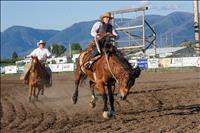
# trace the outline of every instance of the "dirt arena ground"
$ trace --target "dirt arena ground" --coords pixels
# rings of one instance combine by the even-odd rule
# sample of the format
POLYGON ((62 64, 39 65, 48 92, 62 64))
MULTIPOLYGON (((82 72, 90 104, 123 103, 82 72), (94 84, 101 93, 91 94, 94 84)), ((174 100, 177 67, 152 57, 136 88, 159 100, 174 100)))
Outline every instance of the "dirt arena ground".
POLYGON ((30 133, 37 133, 41 132, 50 133, 60 133, 71 132, 80 133, 78 132, 87 133, 106 133, 110 132, 119 133, 128 133, 126 132, 136 133, 200 133, 200 71, 189 70, 187 71, 157 72, 142 72, 141 76, 137 80, 128 97, 129 102, 119 101, 117 97, 115 97, 120 104, 115 103, 116 109, 116 116, 108 120, 102 118, 102 101, 101 97, 98 97, 96 109, 91 109, 88 103, 90 99, 90 93, 87 85, 82 86, 79 90, 79 102, 74 106, 71 101, 71 98, 74 88, 73 74, 65 73, 53 75, 53 87, 45 89, 45 93, 44 96, 39 95, 39 101, 28 102, 28 91, 27 86, 24 86, 18 79, 20 75, 8 76, 1 76, 1 132, 4 133, 30 133))

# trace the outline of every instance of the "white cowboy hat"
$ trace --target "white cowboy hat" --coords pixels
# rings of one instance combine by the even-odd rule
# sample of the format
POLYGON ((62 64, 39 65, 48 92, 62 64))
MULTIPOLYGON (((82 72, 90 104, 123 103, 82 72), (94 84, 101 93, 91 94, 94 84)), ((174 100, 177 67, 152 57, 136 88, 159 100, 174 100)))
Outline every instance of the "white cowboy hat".
POLYGON ((43 40, 39 40, 41 41, 37 42, 37 46, 39 46, 39 44, 44 44, 45 46, 45 42, 43 40))

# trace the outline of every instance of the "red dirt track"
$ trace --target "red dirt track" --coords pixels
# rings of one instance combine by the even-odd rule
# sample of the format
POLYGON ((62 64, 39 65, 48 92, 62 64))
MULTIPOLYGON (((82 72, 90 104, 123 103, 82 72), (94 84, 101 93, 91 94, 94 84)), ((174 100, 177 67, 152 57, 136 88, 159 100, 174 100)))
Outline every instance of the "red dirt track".
POLYGON ((125 133, 129 132, 134 133, 145 133, 149 132, 156 133, 200 133, 200 72, 198 71, 186 70, 188 71, 156 72, 142 72, 141 76, 137 79, 133 88, 131 88, 131 92, 127 99, 128 102, 121 101, 115 96, 116 117, 107 120, 102 117, 102 111, 103 105, 101 97, 98 97, 97 104, 97 108, 91 109, 89 105, 90 95, 89 88, 87 84, 80 87, 78 103, 75 106, 71 101, 71 97, 74 90, 74 85, 73 76, 71 79, 67 73, 57 74, 53 74, 53 87, 45 89, 44 96, 40 95, 38 101, 28 102, 28 88, 19 81, 19 75, 10 76, 1 76, 1 133, 15 133, 20 132, 29 133, 37 133, 41 132, 48 133, 63 133, 68 132, 77 133, 81 132, 86 133, 97 133, 95 132, 104 133, 112 132, 119 133, 125 133))

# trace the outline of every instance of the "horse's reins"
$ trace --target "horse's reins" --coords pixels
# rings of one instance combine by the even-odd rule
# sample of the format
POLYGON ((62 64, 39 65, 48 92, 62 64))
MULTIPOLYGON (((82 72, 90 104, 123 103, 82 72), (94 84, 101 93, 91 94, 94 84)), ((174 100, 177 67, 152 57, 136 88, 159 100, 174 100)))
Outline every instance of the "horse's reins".
POLYGON ((113 73, 110 67, 109 61, 108 60, 108 56, 105 51, 104 52, 106 59, 106 60, 109 70, 113 77, 117 82, 118 83, 119 83, 117 79, 113 73))
POLYGON ((95 38, 94 38, 97 49, 100 54, 101 52, 98 41, 97 42, 97 37, 95 35, 95 38))

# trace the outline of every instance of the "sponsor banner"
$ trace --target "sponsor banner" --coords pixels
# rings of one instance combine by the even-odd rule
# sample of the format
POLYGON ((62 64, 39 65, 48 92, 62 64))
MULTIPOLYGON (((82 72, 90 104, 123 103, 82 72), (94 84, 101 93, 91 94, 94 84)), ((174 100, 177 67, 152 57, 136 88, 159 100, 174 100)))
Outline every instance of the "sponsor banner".
POLYGON ((197 57, 186 57, 182 58, 183 60, 183 67, 192 66, 196 66, 195 61, 196 63, 197 57))
POLYGON ((5 67, 0 67, 0 70, 1 74, 5 73, 5 67))
POLYGON ((62 64, 49 64, 49 66, 52 72, 62 72, 63 71, 63 67, 62 64))
POLYGON ((159 67, 163 68, 164 67, 170 67, 171 63, 171 58, 162 58, 164 59, 159 59, 158 62, 159 67))
POLYGON ((158 59, 148 59, 148 68, 158 68, 158 59))
POLYGON ((200 67, 200 57, 196 57, 195 66, 200 67))
POLYGON ((148 63, 147 59, 137 59, 137 64, 141 69, 145 69, 148 68, 148 63))
POLYGON ((69 63, 67 64, 63 64, 63 71, 74 71, 74 63, 69 63))
POLYGON ((17 73, 17 66, 5 66, 5 74, 12 74, 17 73))
POLYGON ((170 67, 183 67, 183 58, 171 58, 171 62, 170 67))

